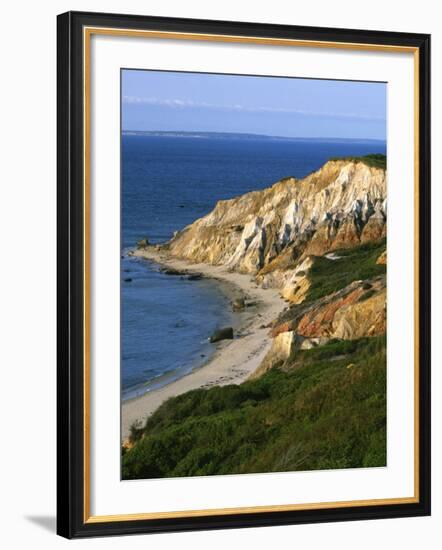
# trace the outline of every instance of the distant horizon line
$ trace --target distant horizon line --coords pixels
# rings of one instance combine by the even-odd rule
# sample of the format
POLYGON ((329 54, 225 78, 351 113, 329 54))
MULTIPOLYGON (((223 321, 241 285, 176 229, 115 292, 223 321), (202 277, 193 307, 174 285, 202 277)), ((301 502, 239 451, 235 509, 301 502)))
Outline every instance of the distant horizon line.
POLYGON ((211 135, 221 137, 238 136, 250 138, 261 138, 283 140, 300 140, 305 141, 309 140, 326 141, 353 141, 376 142, 381 142, 386 144, 387 139, 381 138, 345 137, 328 137, 320 136, 316 137, 296 136, 282 136, 267 134, 263 134, 247 132, 230 132, 208 131, 167 130, 131 130, 123 129, 121 133, 124 135, 147 135, 183 137, 194 137, 198 136, 203 137, 211 135))

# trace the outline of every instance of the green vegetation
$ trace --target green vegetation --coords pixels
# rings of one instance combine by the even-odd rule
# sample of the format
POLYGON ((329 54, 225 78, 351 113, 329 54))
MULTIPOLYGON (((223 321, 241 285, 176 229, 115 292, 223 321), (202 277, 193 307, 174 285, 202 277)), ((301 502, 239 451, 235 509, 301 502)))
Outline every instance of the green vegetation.
POLYGON ((386 155, 382 154, 369 154, 365 156, 355 157, 336 157, 330 158, 330 161, 335 161, 342 160, 350 162, 361 162, 365 164, 370 167, 379 168, 386 170, 387 163, 387 159, 386 155))
POLYGON ((195 390, 167 401, 152 415, 143 428, 134 430, 136 441, 133 448, 123 453, 123 479, 129 479, 304 470, 385 466, 386 462, 386 341, 384 336, 351 341, 333 341, 322 347, 300 352, 280 368, 273 368, 258 379, 235 385, 195 390))
POLYGON ((142 423, 140 420, 136 420, 130 425, 129 432, 129 436, 128 438, 130 443, 134 443, 135 442, 141 438, 144 432, 143 425, 142 427, 142 423))
POLYGON ((324 256, 316 257, 310 270, 309 277, 311 285, 305 301, 309 302, 320 298, 343 288, 347 285, 356 280, 362 280, 385 274, 386 270, 386 266, 382 264, 376 264, 377 259, 386 248, 386 242, 384 238, 383 240, 375 243, 367 243, 353 248, 337 250, 333 252, 341 259, 335 260, 328 259, 324 256))

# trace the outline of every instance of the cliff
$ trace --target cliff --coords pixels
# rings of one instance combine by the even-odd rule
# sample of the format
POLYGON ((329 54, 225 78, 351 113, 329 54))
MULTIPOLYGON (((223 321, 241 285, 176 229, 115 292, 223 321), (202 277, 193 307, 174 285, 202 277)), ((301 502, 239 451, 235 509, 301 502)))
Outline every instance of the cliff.
POLYGON ((286 178, 263 190, 256 191, 225 201, 219 201, 212 212, 178 232, 169 242, 156 248, 173 257, 196 263, 205 263, 224 266, 230 270, 251 274, 262 288, 277 288, 284 299, 290 304, 283 316, 274 320, 270 332, 273 339, 273 346, 257 373, 261 373, 282 361, 292 358, 296 351, 324 344, 332 339, 353 340, 364 337, 382 335, 386 329, 386 172, 385 168, 367 161, 371 158, 331 160, 317 171, 302 179, 286 178))
POLYGON ((290 178, 282 180, 266 190, 252 192, 230 200, 219 202, 211 213, 178 232, 168 244, 171 254, 190 261, 225 265, 234 270, 255 274, 263 279, 270 273, 277 271, 285 271, 307 255, 321 255, 333 250, 382 238, 386 232, 386 172, 382 169, 369 166, 361 161, 328 161, 320 170, 300 180, 290 178))

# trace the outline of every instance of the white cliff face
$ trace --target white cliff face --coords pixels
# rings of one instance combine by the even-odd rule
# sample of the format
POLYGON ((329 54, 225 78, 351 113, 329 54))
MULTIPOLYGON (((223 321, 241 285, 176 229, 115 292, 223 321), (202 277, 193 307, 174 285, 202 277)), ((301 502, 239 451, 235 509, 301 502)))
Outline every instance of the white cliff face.
MULTIPOLYGON (((275 284, 282 272, 309 255, 320 255, 336 249, 382 238, 386 231, 386 171, 370 167, 362 162, 329 161, 318 171, 301 180, 291 178, 280 181, 270 188, 254 192, 226 201, 220 201, 212 212, 178 233, 169 243, 170 252, 174 255, 192 261, 224 265, 233 270, 261 275, 270 284, 270 273, 274 270, 275 284)), ((280 280, 278 285, 287 286, 280 280)))
POLYGON ((263 226, 263 219, 260 217, 254 217, 245 226, 242 232, 241 237, 236 249, 226 263, 226 266, 233 269, 239 265, 244 264, 247 266, 247 271, 253 272, 259 269, 263 262, 262 251, 264 247, 265 231, 265 226, 263 226))

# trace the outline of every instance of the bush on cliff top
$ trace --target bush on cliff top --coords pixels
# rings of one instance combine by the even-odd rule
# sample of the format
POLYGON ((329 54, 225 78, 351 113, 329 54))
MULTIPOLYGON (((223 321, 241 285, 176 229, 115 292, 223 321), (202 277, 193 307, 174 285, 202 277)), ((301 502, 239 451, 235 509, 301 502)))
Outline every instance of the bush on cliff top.
POLYGON ((379 168, 386 170, 387 164, 387 159, 386 155, 377 153, 375 154, 369 154, 365 156, 354 157, 348 156, 350 157, 336 157, 330 158, 330 161, 340 161, 357 162, 361 162, 365 164, 370 167, 379 168))
POLYGON ((274 368, 258 379, 237 385, 195 390, 168 400, 152 415, 145 425, 143 438, 123 455, 123 479, 130 479, 265 472, 384 466, 386 462, 386 348, 384 336, 349 342, 331 342, 323 347, 301 352, 296 357, 292 367, 286 365, 284 372, 274 368))

